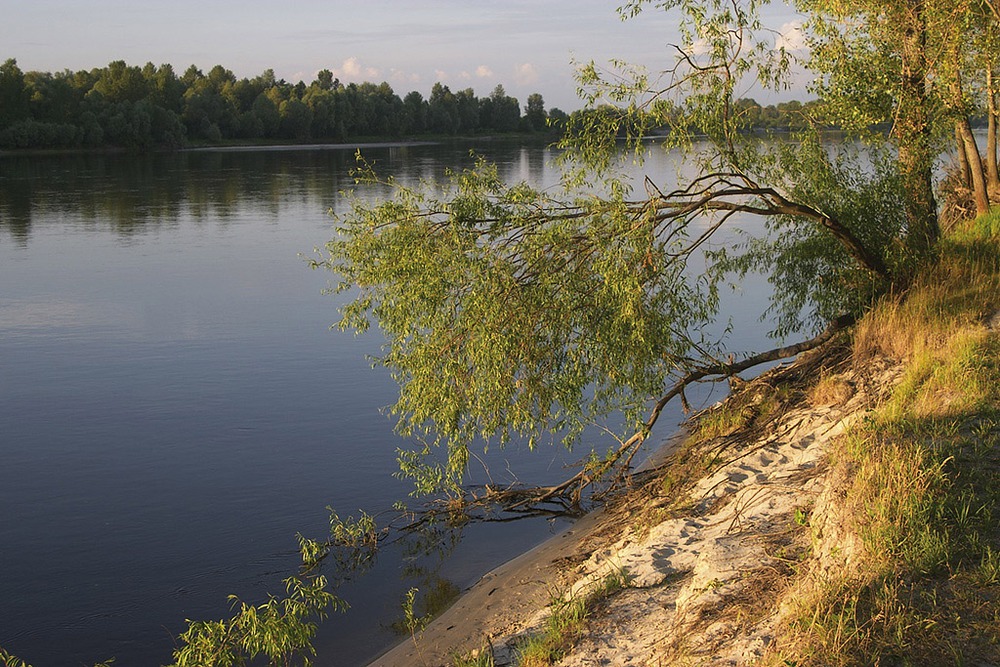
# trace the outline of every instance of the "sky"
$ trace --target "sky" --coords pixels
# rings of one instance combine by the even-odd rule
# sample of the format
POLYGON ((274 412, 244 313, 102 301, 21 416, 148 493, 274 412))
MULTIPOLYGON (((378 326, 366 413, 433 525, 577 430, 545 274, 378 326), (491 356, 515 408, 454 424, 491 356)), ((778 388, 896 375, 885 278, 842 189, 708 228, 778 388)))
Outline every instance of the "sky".
MULTIPOLYGON (((600 66, 615 58, 657 69, 667 65, 668 45, 677 41, 674 17, 653 8, 624 23, 616 14, 617 0, 285 0, 173 0, 169 2, 141 0, 0 0, 0 60, 14 57, 22 70, 58 71, 100 68, 117 59, 134 65, 170 63, 180 75, 192 63, 206 72, 217 64, 232 70, 238 78, 255 76, 270 68, 280 80, 311 82, 320 69, 330 69, 342 82, 387 81, 401 97, 413 89, 426 96, 438 80, 455 91, 472 87, 478 96, 487 96, 498 83, 524 104, 530 92, 542 93, 546 106, 571 111, 582 106, 577 96, 573 64, 594 61, 600 66)), ((766 24, 785 33, 801 17, 780 0, 765 10, 766 24)), ((806 99, 805 91, 792 89, 784 98, 806 99)))

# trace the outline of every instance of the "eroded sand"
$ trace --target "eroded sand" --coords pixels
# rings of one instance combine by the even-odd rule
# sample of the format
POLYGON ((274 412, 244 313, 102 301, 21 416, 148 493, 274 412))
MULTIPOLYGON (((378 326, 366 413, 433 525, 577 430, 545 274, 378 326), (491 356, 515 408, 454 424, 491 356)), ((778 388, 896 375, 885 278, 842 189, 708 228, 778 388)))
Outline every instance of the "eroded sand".
POLYGON ((860 418, 899 373, 887 368, 874 377, 860 378, 847 371, 842 382, 851 388, 850 397, 836 405, 791 409, 755 439, 725 442, 716 451, 719 460, 709 466, 710 473, 686 490, 686 498, 658 516, 640 496, 590 515, 548 542, 486 575, 414 641, 408 640, 372 664, 382 667, 449 665, 452 656, 488 646, 497 666, 513 664, 519 643, 543 624, 553 594, 582 595, 615 573, 628 576, 629 586, 597 604, 590 615, 586 635, 560 665, 669 665, 686 663, 736 665, 751 662, 765 651, 774 633, 776 595, 786 584, 797 553, 801 553, 810 537, 803 525, 827 489, 826 455, 830 444, 860 418))

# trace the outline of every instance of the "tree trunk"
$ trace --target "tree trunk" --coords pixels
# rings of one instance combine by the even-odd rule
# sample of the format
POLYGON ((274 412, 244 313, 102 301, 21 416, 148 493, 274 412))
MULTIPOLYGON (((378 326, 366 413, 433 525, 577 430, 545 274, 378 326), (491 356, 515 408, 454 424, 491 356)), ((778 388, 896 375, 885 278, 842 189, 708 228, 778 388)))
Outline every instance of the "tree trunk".
POLYGON ((962 186, 971 190, 971 174, 969 162, 962 134, 957 124, 955 125, 955 137, 957 153, 962 186))
POLYGON ((933 159, 930 110, 927 87, 928 70, 927 55, 927 29, 924 0, 910 0, 906 9, 906 26, 903 32, 901 55, 902 77, 896 123, 894 130, 899 147, 898 156, 900 171, 906 196, 905 213, 907 224, 906 246, 919 257, 928 256, 941 236, 933 188, 932 169, 933 159))
POLYGON ((997 136, 998 114, 995 84, 992 65, 988 65, 986 69, 986 88, 988 124, 986 153, 987 161, 987 189, 991 199, 995 201, 1000 201, 1000 171, 998 171, 998 153, 997 136))
POLYGON ((956 133, 960 135, 964 146, 970 172, 972 191, 976 207, 977 215, 982 215, 988 212, 990 208, 983 165, 980 153, 974 137, 968 117, 964 115, 956 121, 956 133))
POLYGON ((954 67, 950 82, 951 104, 955 119, 955 132, 960 144, 964 147, 964 154, 969 176, 968 183, 972 193, 977 215, 983 215, 989 211, 989 196, 987 191, 986 178, 980 151, 974 137, 965 104, 963 85, 962 63, 957 34, 951 45, 951 57, 954 67))

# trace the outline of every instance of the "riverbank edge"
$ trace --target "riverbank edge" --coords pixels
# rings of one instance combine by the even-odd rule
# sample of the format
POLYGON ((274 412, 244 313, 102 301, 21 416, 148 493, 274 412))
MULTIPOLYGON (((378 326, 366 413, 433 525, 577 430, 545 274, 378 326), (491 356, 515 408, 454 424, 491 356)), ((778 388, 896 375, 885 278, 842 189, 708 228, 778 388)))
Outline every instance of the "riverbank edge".
POLYGON ((459 136, 443 135, 427 135, 393 139, 381 137, 360 137, 351 141, 333 142, 317 142, 313 141, 291 142, 285 140, 270 142, 248 141, 234 141, 214 143, 191 142, 182 146, 169 147, 157 146, 139 149, 114 146, 50 148, 0 149, 0 157, 64 155, 84 156, 97 155, 143 155, 197 152, 256 151, 285 150, 345 150, 369 148, 393 148, 448 144, 473 145, 480 143, 504 143, 531 146, 549 146, 558 140, 559 136, 545 133, 533 134, 512 133, 459 136))
MULTIPOLYGON (((881 305, 852 333, 740 387, 731 397, 689 421, 689 437, 646 482, 542 545, 484 576, 434 623, 374 661, 371 667, 516 664, 532 640, 545 634, 567 600, 584 600, 583 617, 566 641, 539 664, 590 665, 758 664, 762 665, 853 664, 858 655, 881 655, 928 665, 970 628, 977 628, 976 647, 961 647, 975 660, 1000 642, 1000 628, 984 631, 978 620, 1000 617, 1000 532, 992 522, 974 535, 983 563, 968 562, 968 554, 945 552, 926 574, 913 566, 909 543, 879 545, 878 523, 866 515, 898 500, 870 479, 893 472, 878 456, 917 453, 916 467, 899 481, 900 492, 922 502, 944 502, 906 484, 938 474, 938 493, 983 465, 991 485, 997 481, 1000 401, 992 388, 972 398, 961 376, 964 362, 954 345, 973 345, 990 380, 1000 360, 999 262, 988 254, 995 252, 1000 215, 994 214, 979 237, 950 244, 942 263, 905 299, 881 305), (950 594, 956 577, 966 577, 962 594, 975 599, 978 616, 954 628, 945 608, 932 608, 915 624, 905 604, 905 585, 950 594), (852 603, 880 596, 880 586, 894 584, 902 602, 894 611, 850 627, 852 603), (888 432, 924 418, 931 426, 909 442, 880 442, 879 421, 888 432), (945 475, 944 465, 958 465, 947 448, 974 449, 980 457, 945 475), (918 628, 901 628, 909 645, 893 646, 896 623, 918 628), (952 443, 963 428, 982 435, 952 443)), ((901 537, 937 533, 955 549, 966 548, 943 519, 919 518, 901 537)), ((990 517, 1000 506, 996 493, 987 492, 981 511, 990 517)), ((891 512, 880 520, 892 524, 898 519, 891 512)))
MULTIPOLYGON (((699 422, 708 422, 731 410, 768 402, 760 389, 787 383, 801 385, 807 377, 843 361, 843 340, 834 348, 827 348, 772 370, 741 387, 728 398, 689 419, 685 430, 693 434, 671 438, 649 458, 656 463, 641 476, 644 481, 603 507, 588 514, 561 533, 483 576, 460 596, 452 606, 414 637, 409 637, 370 663, 370 667, 438 666, 455 664, 460 656, 490 650, 494 666, 514 665, 520 644, 543 626, 551 604, 556 597, 582 595, 617 569, 630 579, 629 590, 651 590, 674 586, 685 573, 691 573, 698 554, 690 548, 679 561, 656 556, 679 545, 666 546, 663 539, 678 535, 702 552, 706 542, 720 539, 716 533, 695 536, 699 524, 719 526, 736 507, 722 499, 751 494, 757 481, 769 484, 790 471, 785 467, 753 466, 737 455, 738 461, 704 470, 700 476, 681 479, 676 474, 688 475, 707 454, 717 458, 730 449, 758 450, 793 421, 804 419, 801 406, 768 407, 751 422, 717 437, 698 438, 699 422), (732 483, 749 466, 759 476, 746 485, 732 483), (696 508, 698 517, 684 510, 696 508), (660 558, 659 566, 650 560, 660 558)), ((809 447, 809 455, 787 460, 790 467, 806 471, 819 471, 825 438, 809 447)), ((637 622, 635 610, 603 608, 603 621, 610 629, 637 622)), ((821 411, 825 418, 809 432, 830 428, 830 421, 844 423, 867 398, 858 398, 848 411, 821 411)), ((780 514, 791 523, 794 507, 810 505, 816 493, 811 487, 781 505, 780 514)), ((704 566, 720 554, 713 552, 700 560, 720 595, 725 595, 717 566, 704 566)), ((620 647, 612 652, 627 651, 607 664, 627 664, 640 653, 638 646, 620 647)), ((607 633, 593 626, 578 644, 608 642, 607 633)), ((783 439, 779 448, 782 452, 796 449, 804 436, 783 439)), ((565 664, 604 664, 579 655, 565 664)), ((585 650, 594 657, 609 652, 592 646, 585 650)), ((768 515, 767 524, 781 520, 768 515)), ((676 606, 676 593, 667 602, 676 606)), ((739 570, 729 563, 731 573, 739 570)))

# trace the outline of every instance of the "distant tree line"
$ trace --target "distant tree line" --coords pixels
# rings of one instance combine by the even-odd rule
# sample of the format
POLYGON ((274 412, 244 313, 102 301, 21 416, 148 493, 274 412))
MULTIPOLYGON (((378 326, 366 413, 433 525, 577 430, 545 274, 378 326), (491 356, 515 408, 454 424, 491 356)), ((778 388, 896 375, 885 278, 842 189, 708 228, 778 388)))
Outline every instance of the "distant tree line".
POLYGON ((193 64, 179 77, 170 64, 132 66, 118 59, 105 67, 73 72, 22 72, 13 58, 0 65, 0 148, 120 147, 138 149, 231 141, 339 142, 365 137, 394 139, 424 135, 446 135, 548 131, 550 118, 558 125, 567 115, 558 109, 546 109, 540 93, 529 95, 525 109, 498 84, 488 97, 477 98, 471 88, 454 92, 440 83, 435 83, 427 100, 416 90, 400 98, 387 83, 342 84, 329 69, 320 71, 312 83, 291 83, 277 78, 270 68, 254 78, 239 78, 219 64, 205 74, 193 64))
MULTIPOLYGON (((238 79, 231 71, 218 64, 205 74, 193 64, 179 77, 170 64, 131 66, 119 59, 105 67, 73 72, 22 72, 13 58, 0 65, 0 148, 35 148, 114 147, 141 149, 236 141, 341 142, 362 138, 395 139, 433 135, 444 136, 558 131, 568 116, 558 108, 546 109, 541 93, 530 94, 524 108, 499 85, 486 97, 477 97, 471 87, 454 92, 440 82, 434 84, 427 99, 416 90, 400 98, 387 83, 342 84, 329 69, 320 70, 311 84, 278 80, 270 69, 255 77, 238 79)), ((762 105, 751 99, 740 99, 736 105, 751 127, 761 130, 792 131, 803 129, 816 101, 762 105)), ((573 112, 577 115, 602 114, 601 108, 573 112)))
MULTIPOLYGON (((696 136, 705 132, 705 128, 692 125, 678 106, 672 109, 652 108, 643 110, 635 109, 623 113, 622 109, 607 104, 574 112, 569 119, 569 125, 578 131, 582 128, 612 125, 617 128, 617 137, 623 138, 635 133, 641 128, 642 133, 648 135, 666 135, 673 131, 689 132, 696 136)), ((739 118, 739 132, 796 132, 812 128, 838 130, 837 123, 822 118, 820 100, 800 101, 788 101, 764 105, 751 98, 739 98, 733 101, 732 113, 739 118)))

